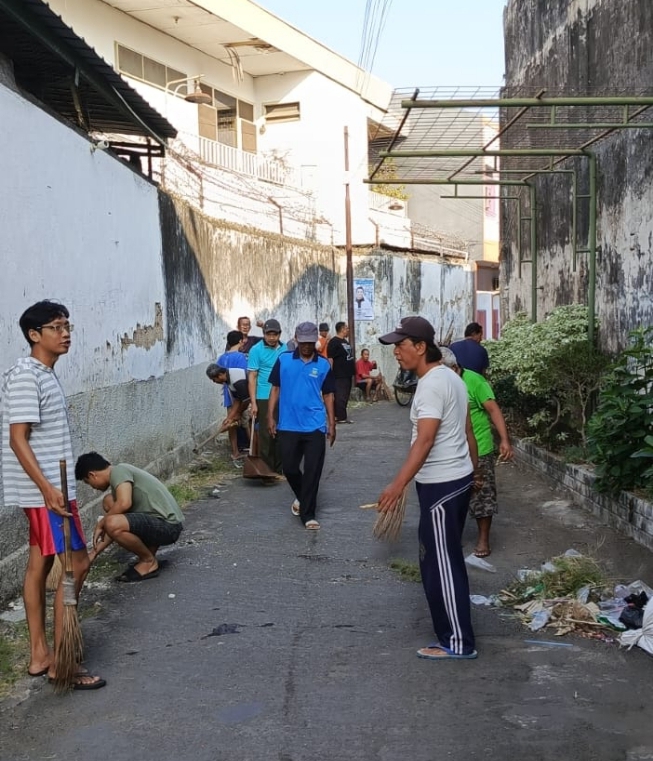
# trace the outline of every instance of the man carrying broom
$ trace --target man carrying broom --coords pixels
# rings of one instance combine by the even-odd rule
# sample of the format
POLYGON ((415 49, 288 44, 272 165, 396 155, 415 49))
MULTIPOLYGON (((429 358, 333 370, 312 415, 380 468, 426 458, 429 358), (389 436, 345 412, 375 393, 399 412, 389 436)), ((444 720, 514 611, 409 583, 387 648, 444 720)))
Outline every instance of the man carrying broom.
MULTIPOLYGON (((58 358, 70 350, 72 326, 69 321, 69 311, 63 304, 46 300, 32 305, 20 316, 19 325, 31 349, 30 356, 20 359, 3 375, 2 394, 2 470, 5 507, 22 507, 29 523, 29 553, 23 592, 30 642, 30 659, 27 672, 31 676, 46 676, 55 681, 55 655, 60 651, 64 619, 63 576, 55 595, 54 608, 54 654, 47 642, 45 626, 46 581, 57 553, 64 565, 64 517, 71 518, 70 527, 75 592, 78 596, 89 568, 89 559, 75 498, 72 447, 65 396, 54 370, 58 358), (67 464, 70 512, 66 507, 61 485, 60 463, 63 459, 67 464)), ((105 680, 78 669, 70 686, 77 690, 97 689, 105 685, 105 680)))
POLYGON ((477 465, 477 449, 470 422, 466 387, 459 377, 441 363, 442 354, 435 343, 433 326, 422 317, 404 317, 395 330, 379 339, 382 344, 394 344, 394 354, 402 370, 412 370, 417 374, 418 384, 411 408, 412 438, 408 456, 394 479, 384 490, 378 500, 378 509, 384 513, 397 508, 410 481, 415 478, 420 507, 419 540, 420 571, 437 638, 436 642, 417 651, 418 657, 434 660, 477 658, 471 619, 468 578, 462 548, 462 533, 471 495, 474 471, 477 465))

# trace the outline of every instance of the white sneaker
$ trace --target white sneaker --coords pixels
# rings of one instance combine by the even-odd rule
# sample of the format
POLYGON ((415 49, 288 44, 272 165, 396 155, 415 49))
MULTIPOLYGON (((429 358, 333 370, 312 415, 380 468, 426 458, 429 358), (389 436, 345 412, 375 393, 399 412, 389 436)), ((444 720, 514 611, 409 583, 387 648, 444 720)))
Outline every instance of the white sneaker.
POLYGON ((292 504, 291 507, 291 511, 294 516, 299 517, 300 513, 300 504, 299 500, 295 499, 292 504))

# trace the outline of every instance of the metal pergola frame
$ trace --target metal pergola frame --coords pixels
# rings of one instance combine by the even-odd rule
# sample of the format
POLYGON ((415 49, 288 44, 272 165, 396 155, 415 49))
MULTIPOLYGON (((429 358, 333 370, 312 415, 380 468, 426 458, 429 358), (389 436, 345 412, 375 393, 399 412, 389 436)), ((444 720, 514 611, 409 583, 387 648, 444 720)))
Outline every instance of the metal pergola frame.
MULTIPOLYGON (((537 213, 537 178, 543 175, 569 175, 572 181, 572 272, 576 271, 578 254, 588 254, 587 304, 589 315, 588 339, 594 341, 596 309, 597 187, 597 156, 589 147, 603 138, 622 129, 652 129, 653 123, 639 119, 653 104, 653 96, 544 97, 542 89, 533 97, 418 99, 419 90, 415 90, 410 98, 400 100, 401 111, 394 114, 394 121, 399 123, 387 149, 378 152, 378 161, 367 182, 371 184, 432 185, 450 185, 454 187, 454 196, 442 196, 453 200, 484 199, 479 195, 459 195, 458 188, 470 186, 496 186, 519 191, 500 195, 498 200, 517 203, 518 274, 521 278, 523 263, 531 263, 531 320, 537 321, 538 260, 537 213), (507 118, 494 137, 479 147, 442 148, 441 133, 435 144, 423 149, 420 144, 429 142, 429 133, 422 128, 417 149, 394 148, 410 128, 410 115, 418 109, 423 113, 444 113, 451 108, 467 115, 489 109, 496 113, 502 111, 507 118), (559 166, 570 158, 587 160, 587 192, 579 193, 578 170, 559 166), (585 245, 577 245, 579 203, 588 203, 588 231, 585 245), (530 259, 523 259, 522 230, 523 222, 530 222, 530 259), (387 160, 392 160, 396 174, 392 178, 375 176, 387 160), (571 136, 587 132, 581 144, 560 147, 561 133, 566 130, 564 137, 572 143, 571 136), (532 111, 537 117, 526 125, 520 125, 517 140, 512 139, 511 130, 532 111), (528 143, 528 147, 491 148, 498 139, 507 142, 528 143), (437 161, 466 159, 455 169, 439 167, 437 161), (575 113, 580 108, 597 119, 579 119, 575 113), (522 190, 528 188, 528 214, 524 213, 522 190), (416 159, 425 160, 421 168, 411 167, 410 162, 416 159), (497 167, 497 159, 506 159, 513 165, 497 167), (480 169, 469 169, 480 160, 484 162, 480 169), (484 175, 482 179, 470 178, 469 173, 484 175), (540 158, 546 160, 545 164, 534 163, 540 158), (546 134, 555 136, 547 141, 546 134), (488 169, 488 158, 493 168, 488 169), (613 112, 620 111, 620 118, 613 112)), ((449 119, 447 126, 456 122, 449 119)))

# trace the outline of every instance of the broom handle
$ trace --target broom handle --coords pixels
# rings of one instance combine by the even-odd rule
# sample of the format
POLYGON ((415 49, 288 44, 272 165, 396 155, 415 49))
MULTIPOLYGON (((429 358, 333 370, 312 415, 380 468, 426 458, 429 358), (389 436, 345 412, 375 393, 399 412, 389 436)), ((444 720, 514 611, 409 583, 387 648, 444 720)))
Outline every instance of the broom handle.
MULTIPOLYGON (((71 574, 73 570, 72 557, 70 525, 70 520, 67 516, 63 516, 63 525, 65 558, 64 571, 71 574)), ((67 464, 65 459, 59 460, 60 471, 61 489, 64 500, 64 506, 67 512, 70 512, 70 506, 68 490, 67 473, 67 464)))
POLYGON ((250 437, 249 457, 255 456, 254 447, 254 431, 256 416, 251 414, 250 437))

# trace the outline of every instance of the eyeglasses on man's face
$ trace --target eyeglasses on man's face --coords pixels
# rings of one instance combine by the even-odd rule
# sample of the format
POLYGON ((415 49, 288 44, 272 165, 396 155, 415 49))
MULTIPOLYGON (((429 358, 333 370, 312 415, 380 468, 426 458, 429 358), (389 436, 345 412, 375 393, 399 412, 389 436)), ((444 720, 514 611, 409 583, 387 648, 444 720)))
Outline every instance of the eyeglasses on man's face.
POLYGON ((72 333, 74 329, 74 325, 68 322, 64 323, 52 324, 43 325, 34 329, 41 331, 46 329, 51 330, 59 334, 64 332, 72 333))

